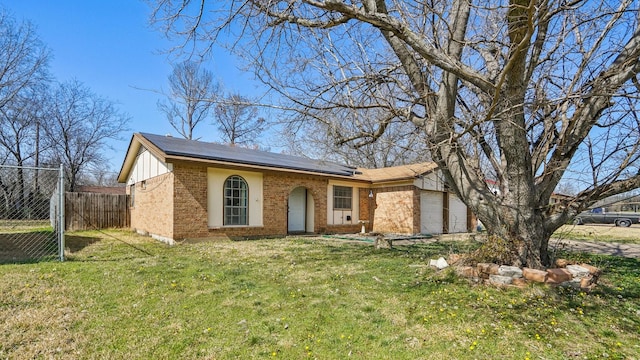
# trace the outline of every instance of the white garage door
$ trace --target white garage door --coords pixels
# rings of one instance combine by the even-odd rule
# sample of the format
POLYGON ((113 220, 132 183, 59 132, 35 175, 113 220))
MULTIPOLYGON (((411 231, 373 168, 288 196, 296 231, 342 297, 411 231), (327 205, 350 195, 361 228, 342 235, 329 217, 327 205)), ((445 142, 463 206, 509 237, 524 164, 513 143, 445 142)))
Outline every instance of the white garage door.
POLYGON ((467 207, 458 197, 453 194, 449 194, 449 233, 458 233, 467 231, 467 207))
POLYGON ((442 233, 443 227, 443 200, 441 192, 423 191, 420 197, 421 225, 421 233, 426 234, 438 234, 442 233))

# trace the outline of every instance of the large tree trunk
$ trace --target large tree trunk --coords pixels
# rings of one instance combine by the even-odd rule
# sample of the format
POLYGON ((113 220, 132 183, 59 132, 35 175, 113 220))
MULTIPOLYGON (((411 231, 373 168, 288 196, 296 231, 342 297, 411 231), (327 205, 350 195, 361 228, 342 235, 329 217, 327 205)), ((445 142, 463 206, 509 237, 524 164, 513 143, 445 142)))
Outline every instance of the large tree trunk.
POLYGON ((487 221, 488 241, 492 241, 501 245, 489 244, 493 252, 494 259, 500 259, 503 263, 516 266, 543 269, 551 265, 551 260, 548 249, 548 242, 551 235, 545 228, 543 217, 539 214, 513 214, 513 208, 504 207, 492 216, 501 219, 500 226, 490 225, 496 221, 487 221), (513 220, 515 215, 519 220, 513 220))
MULTIPOLYGON (((496 96, 492 99, 486 119, 493 124, 500 156, 496 161, 498 170, 499 191, 488 198, 483 198, 479 201, 485 206, 478 206, 475 211, 485 223, 491 236, 490 241, 498 241, 504 245, 503 254, 495 254, 507 264, 541 269, 550 264, 547 247, 550 234, 546 228, 540 204, 541 200, 535 187, 532 160, 527 130, 524 105, 526 90, 526 52, 522 50, 528 48, 531 33, 527 23, 531 15, 528 0, 512 0, 508 15, 508 32, 510 43, 506 66, 496 87, 496 96), (495 203, 485 204, 490 201, 495 203)), ((461 181, 460 178, 469 167, 460 162, 463 157, 458 145, 434 134, 438 141, 432 145, 436 160, 443 170, 451 187, 461 189, 468 187, 482 188, 487 186, 476 180, 461 181), (467 181, 474 183, 464 186, 467 181), (458 152, 458 156, 451 155, 458 152)), ((447 116, 442 118, 443 108, 439 109, 442 124, 449 122, 454 115, 455 100, 448 100, 447 116)), ((456 93, 453 80, 448 83, 451 94, 440 94, 441 103, 449 99, 455 99, 456 93)), ((446 85, 451 74, 444 76, 446 85)), ((461 194, 465 198, 473 193, 461 194)), ((458 50, 455 55, 460 56, 462 52, 458 50)), ((494 246, 495 251, 501 250, 494 246)))

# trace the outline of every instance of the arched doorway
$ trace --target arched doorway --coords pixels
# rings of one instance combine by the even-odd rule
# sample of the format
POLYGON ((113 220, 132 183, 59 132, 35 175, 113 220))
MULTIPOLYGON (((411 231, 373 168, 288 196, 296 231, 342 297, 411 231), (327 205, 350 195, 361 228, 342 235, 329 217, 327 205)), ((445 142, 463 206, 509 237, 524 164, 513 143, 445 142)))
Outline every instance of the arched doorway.
POLYGON ((296 187, 290 192, 288 199, 288 214, 287 219, 288 233, 309 233, 314 232, 314 201, 310 191, 304 187, 296 187))

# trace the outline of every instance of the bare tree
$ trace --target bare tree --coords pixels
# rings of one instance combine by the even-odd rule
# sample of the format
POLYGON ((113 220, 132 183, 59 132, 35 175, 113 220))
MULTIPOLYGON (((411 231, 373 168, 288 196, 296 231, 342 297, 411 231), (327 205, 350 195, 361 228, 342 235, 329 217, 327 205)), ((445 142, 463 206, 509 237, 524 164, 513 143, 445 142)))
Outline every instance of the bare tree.
POLYGON ((77 181, 77 183, 87 186, 96 186, 115 187, 119 187, 123 185, 123 184, 118 183, 117 179, 118 175, 118 172, 111 168, 108 163, 101 163, 99 164, 91 164, 86 170, 81 173, 80 177, 77 181))
POLYGON ((220 101, 215 107, 215 122, 222 133, 223 141, 233 145, 256 145, 256 140, 264 129, 265 119, 259 116, 258 111, 258 107, 252 104, 251 100, 238 94, 230 94, 220 101))
POLYGON ((38 191, 37 178, 35 182, 35 189, 27 189, 25 176, 22 166, 29 165, 37 165, 39 145, 38 137, 39 123, 39 108, 37 102, 39 95, 46 91, 46 86, 48 82, 48 70, 49 52, 40 40, 31 24, 25 21, 19 23, 0 6, 0 152, 3 165, 17 165, 15 181, 9 184, 5 181, 1 184, 7 209, 11 206, 14 214, 28 213, 29 201, 33 200, 32 194, 38 191), (6 191, 10 188, 14 188, 14 196, 8 196, 6 191))
POLYGON ((348 118, 342 119, 335 119, 328 114, 325 122, 311 121, 288 121, 283 131, 284 144, 292 153, 303 154, 310 157, 330 160, 357 167, 378 168, 408 164, 430 160, 427 144, 420 128, 408 122, 398 121, 391 123, 385 131, 375 142, 367 141, 344 141, 343 134, 352 134, 356 126, 360 131, 372 133, 376 131, 378 117, 373 114, 357 125, 348 118))
POLYGON ((8 156, 5 164, 17 165, 18 166, 34 165, 33 160, 36 154, 36 137, 37 125, 40 120, 39 107, 35 99, 35 95, 28 95, 23 93, 13 97, 12 101, 8 103, 0 109, 0 147, 8 156))
MULTIPOLYGON (((0 150, 5 156, 2 165, 15 165, 15 177, 9 186, 13 188, 14 197, 5 196, 6 199, 13 198, 11 213, 17 216, 28 216, 33 195, 39 192, 38 186, 37 171, 33 189, 27 186, 28 182, 23 167, 37 165, 38 154, 40 145, 38 135, 41 114, 38 94, 28 94, 25 89, 16 94, 10 102, 6 103, 4 107, 0 108, 0 150)), ((4 183, 5 186, 10 184, 4 183)))
POLYGON ((42 94, 46 93, 49 80, 48 71, 49 52, 40 40, 30 22, 17 23, 4 9, 0 8, 0 147, 8 156, 3 164, 7 163, 20 166, 28 165, 24 162, 37 156, 37 134, 41 108, 39 102, 42 98, 42 94))
POLYGON ((21 93, 48 81, 48 71, 49 51, 43 44, 35 32, 34 27, 28 22, 18 23, 0 6, 0 110, 21 93))
POLYGON ((170 124, 180 135, 186 139, 193 139, 193 134, 195 127, 207 118, 214 99, 218 91, 218 84, 214 81, 213 74, 209 71, 200 67, 199 63, 189 60, 173 65, 172 74, 168 77, 171 92, 167 97, 167 101, 158 101, 158 107, 166 116, 170 124))
POLYGON ((51 95, 49 106, 46 116, 48 120, 48 125, 45 130, 46 135, 52 146, 50 152, 53 161, 64 165, 69 191, 74 191, 82 172, 88 170, 90 166, 98 166, 102 163, 107 161, 104 156, 104 149, 108 146, 107 139, 118 139, 121 133, 127 129, 126 124, 130 120, 128 116, 119 112, 114 103, 95 94, 83 84, 77 81, 72 81, 60 84, 51 95))
POLYGON ((424 128, 432 159, 437 162, 449 185, 483 222, 492 238, 505 240, 504 256, 511 264, 540 268, 550 264, 548 241, 554 231, 580 211, 603 198, 639 187, 640 127, 638 112, 640 33, 638 1, 576 0, 505 0, 501 1, 447 0, 408 1, 382 0, 231 1, 223 3, 159 0, 153 17, 164 24, 167 31, 180 34, 187 40, 217 41, 222 30, 232 29, 243 37, 235 42, 241 45, 244 57, 252 63, 258 77, 297 107, 307 120, 326 121, 326 113, 346 111, 360 114, 375 108, 389 115, 378 120, 378 132, 358 131, 342 136, 347 141, 377 141, 393 119, 400 118, 424 128), (550 197, 562 179, 570 179, 581 188, 572 202, 549 205, 550 197), (495 179, 500 191, 492 192, 485 180, 495 179))

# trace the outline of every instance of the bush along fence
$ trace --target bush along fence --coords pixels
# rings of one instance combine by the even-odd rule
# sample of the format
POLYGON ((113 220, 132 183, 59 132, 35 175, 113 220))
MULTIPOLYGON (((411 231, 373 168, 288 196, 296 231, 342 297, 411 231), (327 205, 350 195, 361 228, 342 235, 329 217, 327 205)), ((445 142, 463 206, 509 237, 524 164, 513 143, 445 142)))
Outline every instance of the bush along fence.
POLYGON ((120 194, 110 194, 77 192, 67 192, 65 195, 65 220, 66 230, 70 231, 99 229, 110 228, 128 228, 130 225, 130 214, 128 204, 128 196, 120 194))

